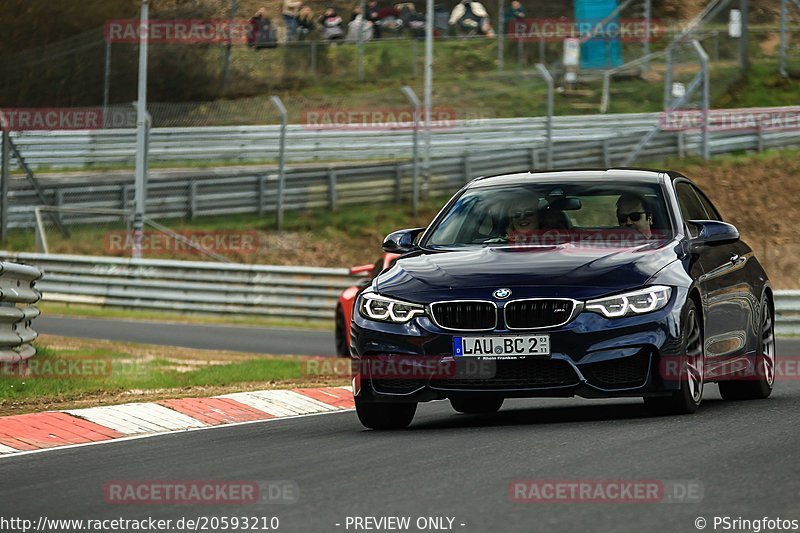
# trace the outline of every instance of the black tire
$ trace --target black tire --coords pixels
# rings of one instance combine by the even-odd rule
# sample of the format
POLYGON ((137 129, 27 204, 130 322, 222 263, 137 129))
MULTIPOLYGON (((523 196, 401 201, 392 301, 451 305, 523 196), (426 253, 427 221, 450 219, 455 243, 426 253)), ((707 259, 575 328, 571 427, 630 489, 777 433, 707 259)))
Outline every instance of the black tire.
POLYGON ((344 316, 341 308, 337 308, 335 322, 335 341, 336 355, 340 357, 350 357, 349 343, 347 341, 347 333, 346 329, 347 325, 345 322, 344 316))
POLYGON ((774 323, 773 314, 766 296, 763 296, 761 304, 762 312, 760 324, 758 349, 756 356, 756 375, 744 380, 723 380, 718 383, 720 394, 724 400, 743 400, 764 399, 770 396, 774 385, 776 361, 774 323))
POLYGON ((478 396, 474 397, 456 397, 450 398, 451 405, 455 411, 465 414, 490 414, 498 412, 503 404, 504 398, 495 396, 483 397, 478 396))
POLYGON ((686 303, 682 324, 683 338, 681 343, 683 356, 680 380, 680 389, 665 397, 644 397, 645 408, 653 415, 667 415, 690 414, 696 412, 702 400, 705 370, 704 340, 700 315, 697 310, 696 304, 691 299, 686 303))
POLYGON ((355 397, 355 404, 358 417, 363 426, 368 428, 378 430, 391 430, 402 429, 408 427, 412 421, 416 411, 417 403, 384 403, 366 402, 357 397, 355 397))

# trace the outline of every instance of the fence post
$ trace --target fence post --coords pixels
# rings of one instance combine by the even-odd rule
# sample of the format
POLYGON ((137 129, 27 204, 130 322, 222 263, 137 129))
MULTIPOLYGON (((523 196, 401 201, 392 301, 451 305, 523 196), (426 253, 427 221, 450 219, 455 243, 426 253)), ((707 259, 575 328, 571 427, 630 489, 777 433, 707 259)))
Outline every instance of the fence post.
POLYGON ((104 127, 108 127, 107 122, 108 118, 107 115, 109 103, 110 91, 110 79, 111 57, 111 43, 109 39, 106 39, 105 48, 105 63, 104 78, 103 101, 103 117, 104 127))
POLYGON ((611 168, 611 163, 610 152, 609 141, 608 139, 603 139, 602 141, 603 163, 606 168, 611 168))
POLYGON ((268 177, 267 175, 263 175, 258 177, 258 212, 259 216, 264 215, 265 211, 266 182, 268 177))
POLYGON ((270 96, 271 103, 277 108, 281 115, 281 129, 279 145, 279 162, 278 191, 276 204, 276 210, 277 228, 279 232, 283 229, 284 207, 283 202, 285 183, 285 148, 286 132, 288 120, 288 114, 286 109, 280 98, 276 96, 270 96))
POLYGON ((188 217, 190 220, 194 220, 196 216, 197 206, 197 194, 198 184, 195 180, 189 181, 188 213, 188 217))
POLYGON ((497 65, 498 73, 502 73, 504 69, 504 44, 505 40, 504 33, 504 0, 498 0, 498 22, 496 35, 497 37, 497 44, 498 48, 497 53, 497 65))
POLYGON ((679 131, 677 135, 678 147, 678 156, 680 160, 685 158, 685 131, 679 131))
POLYGON ((547 166, 548 170, 553 168, 553 148, 552 127, 552 123, 554 103, 554 83, 552 75, 542 63, 537 63, 536 69, 545 80, 547 84, 548 93, 547 98, 546 136, 546 143, 547 151, 546 156, 547 166))
POLYGON ((317 41, 312 39, 310 47, 310 56, 311 54, 310 63, 310 68, 312 75, 316 75, 317 65, 317 41))
POLYGON ((786 69, 787 41, 787 35, 788 5, 788 0, 781 0, 780 11, 780 24, 779 57, 779 75, 785 78, 788 78, 788 73, 786 69))
POLYGON ((402 168, 400 163, 397 163, 395 167, 395 202, 399 204, 402 202, 402 168))
MULTIPOLYGON (((421 102, 411 87, 406 85, 401 88, 403 92, 414 107, 414 121, 412 143, 413 141, 412 154, 412 162, 413 166, 412 175, 412 207, 413 215, 416 216, 418 211, 419 193, 419 151, 418 144, 419 140, 420 110, 421 102)), ((426 163, 428 178, 430 180, 429 156, 426 151, 426 163)), ((398 181, 397 196, 399 202, 400 194, 400 179, 398 173, 398 181)), ((428 128, 431 126, 425 120, 428 128)), ((427 133, 430 134, 429 128, 427 133)))
POLYGON ((759 153, 764 151, 764 146, 763 131, 761 122, 759 121, 758 125, 757 126, 757 149, 759 153))
POLYGON ((328 171, 329 200, 329 202, 331 211, 337 211, 337 194, 336 190, 337 176, 336 172, 329 168, 328 171))
POLYGON ((699 57, 701 65, 703 79, 702 86, 702 100, 703 118, 702 141, 702 156, 706 161, 710 158, 709 145, 709 117, 710 95, 710 80, 709 73, 708 56, 699 41, 693 39, 692 44, 699 57))
POLYGON ((471 168, 469 153, 465 153, 463 157, 463 164, 464 182, 468 182, 472 173, 471 168))
POLYGON ((2 131, 2 144, 0 156, 2 159, 0 173, 0 242, 5 243, 7 238, 8 224, 9 190, 10 168, 10 135, 4 121, 1 127, 2 131))

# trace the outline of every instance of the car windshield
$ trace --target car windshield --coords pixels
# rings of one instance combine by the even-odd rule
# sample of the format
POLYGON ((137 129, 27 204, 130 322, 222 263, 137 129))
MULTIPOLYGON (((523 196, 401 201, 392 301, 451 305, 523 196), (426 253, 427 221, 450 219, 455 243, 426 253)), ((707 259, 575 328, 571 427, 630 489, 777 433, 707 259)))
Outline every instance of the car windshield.
POLYGON ((543 246, 595 242, 607 246, 629 246, 656 239, 670 238, 672 230, 661 187, 657 184, 622 182, 571 182, 497 185, 468 189, 454 202, 430 231, 422 246, 434 249, 514 245, 543 246))

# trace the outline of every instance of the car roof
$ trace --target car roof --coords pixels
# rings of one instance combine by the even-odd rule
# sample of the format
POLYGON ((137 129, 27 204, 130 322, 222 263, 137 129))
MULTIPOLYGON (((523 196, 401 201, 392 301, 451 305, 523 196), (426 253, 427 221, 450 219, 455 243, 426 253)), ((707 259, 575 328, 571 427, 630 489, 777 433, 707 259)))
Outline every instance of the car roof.
POLYGON ((595 181, 618 180, 635 182, 658 183, 665 179, 673 179, 683 176, 678 172, 654 169, 618 167, 605 169, 588 169, 584 168, 574 169, 551 170, 510 173, 479 177, 469 183, 466 188, 480 188, 503 184, 522 184, 534 182, 568 181, 595 181))

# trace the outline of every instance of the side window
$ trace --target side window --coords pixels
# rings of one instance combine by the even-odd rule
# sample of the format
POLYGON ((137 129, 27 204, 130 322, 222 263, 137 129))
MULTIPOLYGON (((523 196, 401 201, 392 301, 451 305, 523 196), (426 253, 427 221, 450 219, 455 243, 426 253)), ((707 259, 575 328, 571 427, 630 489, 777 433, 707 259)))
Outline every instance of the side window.
POLYGON ((709 220, 723 221, 723 220, 718 211, 702 192, 701 190, 695 189, 697 195, 707 214, 709 220))
POLYGON ((682 182, 677 184, 675 188, 678 201, 682 215, 685 221, 692 220, 703 220, 708 219, 708 215, 693 187, 688 183, 682 182))

